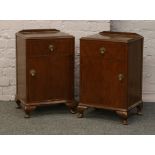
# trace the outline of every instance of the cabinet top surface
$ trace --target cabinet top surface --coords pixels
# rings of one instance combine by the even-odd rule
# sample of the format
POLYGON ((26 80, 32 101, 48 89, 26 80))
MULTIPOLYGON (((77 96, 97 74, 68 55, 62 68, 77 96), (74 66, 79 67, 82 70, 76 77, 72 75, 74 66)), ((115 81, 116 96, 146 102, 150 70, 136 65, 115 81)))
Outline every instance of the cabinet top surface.
POLYGON ((71 35, 60 31, 56 29, 30 29, 26 30, 22 30, 16 33, 17 36, 20 36, 27 39, 40 38, 71 38, 75 37, 71 35))
POLYGON ((86 37, 82 37, 81 39, 88 40, 100 40, 107 41, 118 42, 122 42, 126 43, 130 42, 143 38, 141 35, 135 33, 121 32, 116 32, 104 31, 102 32, 101 32, 97 34, 91 35, 86 37))

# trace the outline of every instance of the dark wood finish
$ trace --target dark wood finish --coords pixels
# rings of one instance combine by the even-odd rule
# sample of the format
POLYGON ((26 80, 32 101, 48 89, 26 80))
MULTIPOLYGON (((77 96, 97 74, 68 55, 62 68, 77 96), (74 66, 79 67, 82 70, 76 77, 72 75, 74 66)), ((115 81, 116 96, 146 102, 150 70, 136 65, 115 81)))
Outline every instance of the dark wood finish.
POLYGON ((131 109, 137 107, 137 113, 141 113, 142 107, 142 67, 143 45, 143 37, 135 33, 111 32, 101 32, 91 36, 81 38, 80 41, 80 102, 78 108, 78 117, 83 117, 83 111, 89 107, 100 108, 117 111, 116 112, 119 116, 123 118, 123 124, 127 124, 128 114, 131 109))
POLYGON ((17 85, 16 102, 19 108, 23 108, 26 114, 26 118, 30 118, 30 113, 38 106, 53 104, 65 103, 68 107, 72 114, 74 113, 76 104, 74 101, 74 37, 68 34, 59 31, 54 29, 35 29, 33 30, 22 30, 16 34, 16 51, 17 81, 17 85))

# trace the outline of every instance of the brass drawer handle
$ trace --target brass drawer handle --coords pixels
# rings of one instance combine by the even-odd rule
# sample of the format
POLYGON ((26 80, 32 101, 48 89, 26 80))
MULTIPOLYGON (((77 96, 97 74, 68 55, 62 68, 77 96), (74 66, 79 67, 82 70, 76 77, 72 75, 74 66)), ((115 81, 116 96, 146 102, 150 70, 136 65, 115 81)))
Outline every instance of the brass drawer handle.
POLYGON ((36 70, 32 69, 31 68, 30 73, 32 77, 36 76, 36 70))
POLYGON ((54 50, 54 46, 53 45, 49 45, 49 49, 52 53, 54 50))
POLYGON ((118 80, 121 81, 124 79, 124 75, 122 74, 118 74, 118 80))
POLYGON ((103 47, 101 47, 100 50, 100 54, 102 54, 103 55, 106 51, 107 50, 103 47))

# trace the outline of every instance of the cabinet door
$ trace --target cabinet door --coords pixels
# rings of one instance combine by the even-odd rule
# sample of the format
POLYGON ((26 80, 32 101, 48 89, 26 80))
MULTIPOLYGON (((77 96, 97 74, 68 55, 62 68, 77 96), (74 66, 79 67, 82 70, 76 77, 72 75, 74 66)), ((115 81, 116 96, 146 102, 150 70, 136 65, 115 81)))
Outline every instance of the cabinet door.
POLYGON ((127 87, 126 89, 127 83, 127 76, 125 68, 126 66, 125 62, 121 61, 105 60, 103 60, 103 69, 102 71, 103 75, 102 92, 102 100, 105 107, 118 108, 127 108, 127 87))
POLYGON ((74 96, 74 40, 72 39, 57 39, 55 43, 56 43, 54 51, 51 53, 50 58, 50 75, 49 73, 50 78, 49 85, 50 89, 49 94, 50 98, 55 99, 59 99, 72 100, 74 96))
POLYGON ((49 96, 48 95, 49 87, 48 89, 49 73, 49 57, 37 57, 33 58, 29 58, 28 63, 28 68, 27 72, 28 76, 28 97, 30 102, 44 101, 48 100, 49 96))
POLYGON ((95 106, 109 108, 124 108, 126 105, 126 80, 127 82, 126 73, 126 63, 123 55, 125 55, 124 47, 122 47, 116 44, 116 48, 110 46, 110 48, 107 43, 95 41, 81 41, 80 72, 80 102, 86 104, 88 104, 95 107, 95 106), (119 57, 117 56, 116 58, 112 55, 117 55, 117 50, 118 52, 119 50, 119 57), (106 50, 102 52, 103 51, 99 50, 104 48, 106 47, 106 50), (109 56, 109 52, 110 54, 112 57, 109 56), (118 59, 122 58, 122 60, 118 59))
MULTIPOLYGON (((89 104, 90 105, 96 105, 102 103, 103 103, 102 98, 102 92, 103 78, 103 74, 102 69, 103 71, 102 61, 101 57, 95 56, 94 57, 90 56, 80 56, 80 102, 89 104)), ((81 51, 83 52, 82 49, 81 51)))

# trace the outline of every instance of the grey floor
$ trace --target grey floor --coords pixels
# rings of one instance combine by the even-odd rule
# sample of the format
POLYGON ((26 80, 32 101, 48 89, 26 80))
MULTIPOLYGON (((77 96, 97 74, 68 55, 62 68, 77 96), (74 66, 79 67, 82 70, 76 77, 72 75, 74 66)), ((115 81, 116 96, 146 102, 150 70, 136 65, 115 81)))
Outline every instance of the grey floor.
POLYGON ((129 119, 129 126, 121 125, 120 120, 114 112, 103 110, 99 110, 91 109, 87 110, 85 114, 85 118, 77 118, 75 114, 70 114, 67 108, 63 105, 59 105, 47 107, 38 108, 37 110, 33 112, 31 119, 25 119, 23 111, 15 108, 16 106, 15 102, 0 102, 0 135, 6 134, 5 135, 11 134, 16 135, 26 134, 33 135, 31 134, 40 135, 40 134, 47 135, 51 134, 68 135, 74 135, 72 134, 78 135, 82 134, 97 135, 101 134, 101 135, 105 134, 110 135, 125 135, 129 134, 132 135, 139 134, 137 135, 151 134, 155 134, 155 103, 144 103, 143 116, 139 116, 133 113, 129 119))

